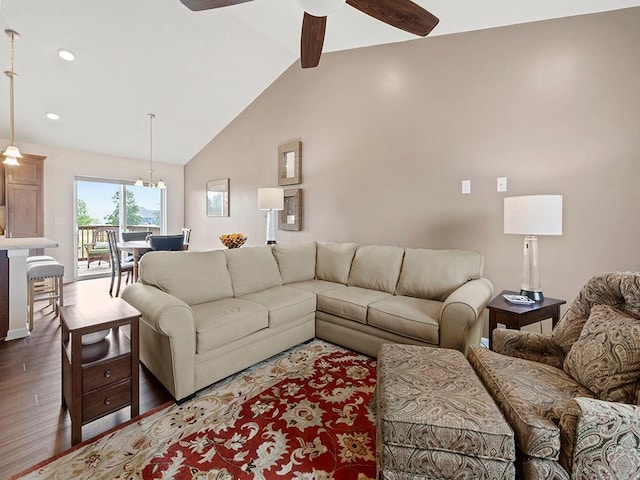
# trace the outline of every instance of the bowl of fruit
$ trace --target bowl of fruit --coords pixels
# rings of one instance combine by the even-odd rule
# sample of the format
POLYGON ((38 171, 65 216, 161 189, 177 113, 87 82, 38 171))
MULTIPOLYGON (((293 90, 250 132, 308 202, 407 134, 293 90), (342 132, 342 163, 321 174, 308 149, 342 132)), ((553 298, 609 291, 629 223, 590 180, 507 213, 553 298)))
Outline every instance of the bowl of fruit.
POLYGON ((238 248, 242 246, 246 242, 247 238, 244 234, 240 233, 232 233, 228 234, 224 234, 219 237, 223 245, 230 249, 234 248, 238 248))

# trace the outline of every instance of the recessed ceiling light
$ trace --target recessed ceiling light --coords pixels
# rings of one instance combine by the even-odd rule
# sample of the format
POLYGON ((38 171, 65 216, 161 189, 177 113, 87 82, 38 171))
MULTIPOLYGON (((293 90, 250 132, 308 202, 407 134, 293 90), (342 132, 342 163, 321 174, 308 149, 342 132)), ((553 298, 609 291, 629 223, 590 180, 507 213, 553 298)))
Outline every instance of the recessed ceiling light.
POLYGON ((57 52, 59 57, 65 60, 70 62, 75 60, 75 54, 72 52, 68 50, 60 48, 57 52))
POLYGON ((54 112, 49 112, 45 114, 46 117, 51 120, 58 120, 60 119, 60 115, 54 112))

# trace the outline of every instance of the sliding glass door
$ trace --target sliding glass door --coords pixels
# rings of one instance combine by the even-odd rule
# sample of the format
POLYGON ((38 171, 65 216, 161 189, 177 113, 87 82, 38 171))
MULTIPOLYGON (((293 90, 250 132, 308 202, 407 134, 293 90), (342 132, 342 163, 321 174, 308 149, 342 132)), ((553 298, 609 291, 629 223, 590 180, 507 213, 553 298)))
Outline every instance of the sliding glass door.
POLYGON ((88 255, 104 246, 103 232, 109 229, 113 229, 119 232, 140 231, 149 231, 156 234, 165 233, 165 190, 156 188, 138 187, 131 182, 122 182, 110 180, 78 177, 75 182, 76 204, 75 227, 77 242, 76 250, 77 277, 110 275, 110 264, 98 255, 88 255))

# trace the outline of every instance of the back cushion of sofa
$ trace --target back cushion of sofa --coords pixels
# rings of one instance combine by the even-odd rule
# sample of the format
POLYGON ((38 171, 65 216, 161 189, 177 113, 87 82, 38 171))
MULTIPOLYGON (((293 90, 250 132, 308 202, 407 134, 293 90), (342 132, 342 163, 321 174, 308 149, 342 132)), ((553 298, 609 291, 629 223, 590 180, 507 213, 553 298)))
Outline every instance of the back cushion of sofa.
POLYGON ((352 264, 349 276, 349 285, 386 292, 391 294, 395 293, 404 253, 404 248, 393 246, 359 246, 356 251, 352 264))
POLYGON ((141 258, 139 266, 139 277, 141 282, 158 288, 179 298, 189 305, 193 305, 225 298, 233 297, 233 292, 230 275, 227 269, 225 256, 222 250, 217 251, 195 252, 183 252, 155 251, 147 253, 141 258))
POLYGON ((483 270, 483 257, 479 252, 462 250, 448 250, 414 249, 406 248, 405 254, 396 291, 397 294, 427 299, 443 301, 455 290, 467 281, 480 278, 483 270))
POLYGON ((252 293, 276 286, 282 285, 282 280, 277 263, 271 251, 271 247, 244 247, 232 249, 224 251, 227 261, 227 265, 231 278, 234 293, 236 297, 252 293))
POLYGON ((353 258, 357 248, 357 244, 353 243, 317 243, 316 266, 316 279, 345 284, 347 284, 353 258))
POLYGON ((285 284, 311 280, 315 279, 316 253, 316 246, 315 242, 309 242, 311 243, 283 245, 278 244, 272 247, 272 252, 277 261, 282 279, 285 284))

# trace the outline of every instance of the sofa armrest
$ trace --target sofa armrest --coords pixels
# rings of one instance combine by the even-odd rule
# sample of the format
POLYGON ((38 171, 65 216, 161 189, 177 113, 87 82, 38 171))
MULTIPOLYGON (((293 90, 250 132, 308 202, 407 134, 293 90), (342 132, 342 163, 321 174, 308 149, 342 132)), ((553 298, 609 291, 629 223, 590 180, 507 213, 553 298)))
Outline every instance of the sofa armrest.
POLYGON ((609 402, 593 399, 580 397, 573 399, 578 407, 579 412, 575 421, 575 432, 574 441, 570 446, 571 479, 600 478, 625 479, 636 478, 640 467, 640 406, 609 402))
POLYGON ((178 298, 152 286, 140 283, 136 283, 126 287, 120 296, 142 313, 142 321, 148 325, 141 329, 141 358, 147 366, 174 396, 178 400, 194 392, 195 388, 195 364, 196 342, 195 321, 192 309, 184 302, 178 298))
POLYGON ((520 358, 550 365, 554 367, 562 369, 565 355, 562 349, 551 337, 543 335, 539 333, 506 329, 496 329, 493 331, 492 348, 495 352, 512 357, 520 358))
MULTIPOLYGON (((191 308, 183 301, 178 298, 155 287, 140 283, 135 283, 126 287, 122 294, 122 298, 141 312, 144 319, 154 329, 168 336, 180 336, 189 335, 195 339, 195 320, 191 308)), ((195 343, 193 347, 195 352, 195 343)))
POLYGON ((456 349, 466 354, 467 346, 471 344, 480 344, 484 317, 483 316, 484 311, 493 294, 493 285, 487 278, 479 278, 465 283, 450 294, 441 307, 439 319, 440 331, 440 346, 444 348, 451 348, 456 349))

